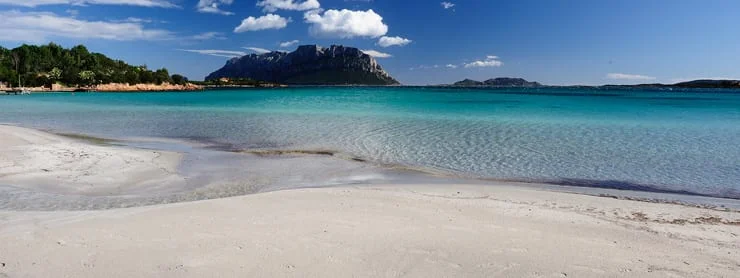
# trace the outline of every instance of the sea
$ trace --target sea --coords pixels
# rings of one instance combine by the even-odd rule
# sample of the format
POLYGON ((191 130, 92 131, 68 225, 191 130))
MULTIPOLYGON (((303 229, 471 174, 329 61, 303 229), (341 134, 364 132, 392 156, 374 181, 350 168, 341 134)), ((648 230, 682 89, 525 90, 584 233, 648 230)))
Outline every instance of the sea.
MULTIPOLYGON (((596 188, 740 199, 740 91, 719 89, 663 90, 568 88, 479 88, 407 87, 291 87, 287 88, 214 90, 198 92, 119 93, 55 93, 0 97, 0 122, 58 132, 143 142, 142 138, 189 142, 210 150, 235 153, 282 154, 331 157, 381 168, 410 169, 435 176, 482 181, 502 181, 549 184, 556 186, 596 188)), ((338 166, 329 162, 322 171, 320 163, 298 163, 283 165, 276 163, 273 167, 291 167, 282 173, 301 173, 279 182, 322 186, 340 183, 385 182, 383 175, 364 174, 353 177, 322 179, 322 173, 337 173, 338 166)))

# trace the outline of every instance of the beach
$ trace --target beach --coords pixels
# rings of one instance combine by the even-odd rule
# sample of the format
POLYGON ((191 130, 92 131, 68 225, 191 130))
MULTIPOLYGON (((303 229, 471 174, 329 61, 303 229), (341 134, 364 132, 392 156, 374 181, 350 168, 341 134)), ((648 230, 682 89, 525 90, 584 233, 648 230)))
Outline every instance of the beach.
MULTIPOLYGON (((398 277, 460 276, 473 277, 731 277, 740 270, 737 251, 740 247, 740 213, 733 210, 714 209, 674 204, 643 202, 560 192, 499 183, 490 185, 456 184, 361 184, 276 191, 218 199, 107 210, 55 211, 0 211, 0 273, 7 277, 43 277, 56 276, 79 277, 241 277, 245 276, 326 277, 369 276, 398 277)), ((60 188, 71 194, 105 194, 116 188, 130 190, 178 179, 176 170, 180 157, 177 153, 101 144, 13 126, 0 126, 0 133, 5 140, 0 155, 2 162, 2 183, 30 184, 27 180, 48 179, 59 181, 60 188), (100 162, 81 165, 87 159, 80 156, 89 156, 100 162)), ((28 187, 32 191, 50 189, 28 187)))

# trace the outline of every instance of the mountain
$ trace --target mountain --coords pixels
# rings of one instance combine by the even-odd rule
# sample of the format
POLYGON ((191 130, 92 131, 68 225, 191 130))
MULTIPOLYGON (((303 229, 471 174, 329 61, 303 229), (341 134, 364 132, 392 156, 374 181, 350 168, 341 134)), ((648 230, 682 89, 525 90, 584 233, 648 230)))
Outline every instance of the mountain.
POLYGON ((513 78, 503 77, 501 78, 497 78, 489 79, 483 82, 467 79, 460 81, 454 83, 453 86, 468 87, 538 87, 542 86, 539 82, 531 82, 521 78, 513 78))
POLYGON ((395 85, 400 83, 384 71, 374 58, 356 48, 336 45, 326 48, 315 45, 304 45, 299 47, 294 51, 289 53, 276 51, 263 54, 252 54, 229 60, 225 66, 207 76, 205 80, 213 80, 223 78, 247 78, 255 80, 284 84, 301 85, 395 85))

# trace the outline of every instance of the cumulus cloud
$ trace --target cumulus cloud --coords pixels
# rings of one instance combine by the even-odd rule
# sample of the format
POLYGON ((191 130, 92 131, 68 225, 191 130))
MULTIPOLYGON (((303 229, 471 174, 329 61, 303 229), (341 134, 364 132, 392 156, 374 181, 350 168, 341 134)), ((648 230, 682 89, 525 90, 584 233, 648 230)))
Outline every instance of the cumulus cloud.
POLYGON ((299 43, 299 40, 293 40, 291 41, 282 42, 278 45, 280 45, 280 47, 289 47, 295 45, 299 43))
POLYGON ((503 65, 503 62, 499 60, 498 56, 491 55, 487 55, 485 60, 479 60, 469 63, 464 64, 465 69, 466 68, 487 67, 499 67, 503 65))
POLYGON ((384 36, 379 39, 378 44, 378 45, 382 47, 399 46, 403 46, 408 44, 412 42, 413 41, 399 36, 393 37, 384 36))
POLYGON ((201 54, 206 55, 221 57, 226 57, 230 58, 239 57, 247 55, 247 53, 242 51, 219 50, 205 49, 207 50, 191 49, 178 49, 179 51, 183 51, 201 54))
POLYGON ((272 51, 267 49, 255 47, 242 47, 245 49, 250 50, 258 54, 262 54, 271 52, 272 51))
POLYGON ((354 11, 345 9, 341 10, 336 10, 330 9, 322 13, 318 10, 306 12, 304 16, 306 22, 310 24, 309 31, 312 35, 322 37, 335 37, 342 38, 365 37, 377 38, 386 34, 388 30, 388 26, 382 22, 383 18, 371 9, 366 11, 354 11))
POLYGON ((234 29, 234 33, 238 33, 250 31, 256 31, 270 29, 280 29, 285 28, 290 21, 290 18, 285 18, 278 15, 272 14, 268 14, 257 18, 251 16, 243 20, 241 24, 234 29))
POLYGON ((449 9, 454 7, 455 5, 454 3, 448 2, 440 2, 441 6, 445 9, 449 9))
POLYGON ((205 13, 209 13, 227 15, 233 15, 233 12, 225 11, 221 9, 221 5, 231 5, 233 2, 233 0, 199 0, 199 1, 196 7, 199 12, 205 13))
POLYGON ((145 28, 141 23, 132 22, 88 21, 77 19, 73 17, 60 16, 53 13, 41 12, 0 11, 0 31, 0 41, 31 42, 38 43, 47 41, 52 37, 57 37, 83 39, 99 39, 125 41, 134 40, 161 40, 174 38, 174 34, 166 30, 150 29, 145 28))
POLYGON ((7 5, 29 7, 34 7, 48 5, 73 5, 77 6, 94 5, 123 5, 147 7, 176 8, 178 6, 166 0, 0 0, 0 5, 7 5))
POLYGON ((362 50, 362 52, 371 56, 371 57, 378 58, 387 58, 392 57, 392 55, 387 53, 380 52, 375 50, 362 50))
POLYGON ((616 73, 615 73, 610 73, 605 76, 609 79, 618 80, 653 80, 657 78, 643 75, 632 74, 616 73))
POLYGON ((302 11, 320 9, 320 3, 316 0, 307 0, 303 1, 299 0, 262 0, 258 1, 256 5, 260 7, 263 7, 263 11, 268 12, 274 12, 281 9, 283 10, 287 10, 302 11))
POLYGON ((456 65, 450 64, 448 64, 444 67, 455 69, 459 66, 456 65))

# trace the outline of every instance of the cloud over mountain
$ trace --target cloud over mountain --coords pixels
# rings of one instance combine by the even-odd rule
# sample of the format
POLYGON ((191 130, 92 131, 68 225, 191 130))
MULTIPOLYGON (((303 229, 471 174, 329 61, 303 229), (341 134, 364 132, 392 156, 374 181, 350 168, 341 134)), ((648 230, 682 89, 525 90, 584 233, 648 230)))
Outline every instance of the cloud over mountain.
POLYGON ((653 80, 657 78, 643 75, 634 74, 614 73, 610 73, 605 76, 609 79, 618 80, 653 80))
POLYGON ((472 68, 491 67, 499 67, 503 65, 503 62, 499 60, 499 56, 488 55, 485 60, 479 60, 469 63, 464 64, 465 69, 466 68, 472 68))
POLYGON ((234 29, 234 33, 238 33, 250 31, 256 31, 270 29, 281 29, 286 27, 291 20, 275 14, 269 14, 256 18, 251 16, 243 20, 241 24, 234 29))
POLYGON ((382 47, 399 46, 403 46, 408 44, 412 42, 413 41, 399 36, 393 37, 384 36, 379 39, 378 44, 378 45, 382 47))
POLYGON ((344 9, 340 10, 335 10, 331 9, 323 12, 317 10, 306 12, 304 16, 306 22, 310 24, 309 31, 311 35, 319 37, 329 37, 344 38, 365 37, 376 38, 385 35, 388 30, 388 26, 383 23, 383 18, 371 9, 366 11, 356 11, 344 9))
POLYGON ((392 55, 387 53, 380 52, 375 50, 363 50, 361 51, 375 58, 387 58, 392 57, 392 55))

